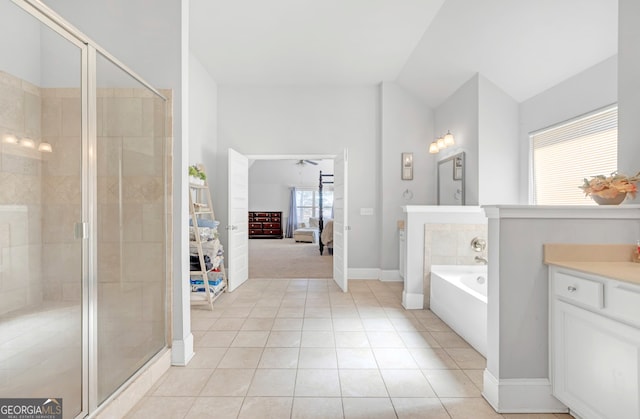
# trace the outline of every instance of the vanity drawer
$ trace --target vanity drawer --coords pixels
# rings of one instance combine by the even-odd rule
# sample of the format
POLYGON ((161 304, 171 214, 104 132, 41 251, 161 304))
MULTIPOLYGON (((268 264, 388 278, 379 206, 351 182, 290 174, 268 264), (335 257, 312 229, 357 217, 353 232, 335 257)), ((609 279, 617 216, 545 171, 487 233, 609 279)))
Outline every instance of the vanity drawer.
POLYGON ((603 308, 604 299, 603 294, 604 284, 602 283, 558 272, 556 275, 555 288, 554 290, 555 294, 567 300, 598 309, 603 308))
POLYGON ((637 326, 640 326, 640 287, 634 287, 623 284, 611 284, 607 289, 607 309, 612 315, 630 322, 637 326))

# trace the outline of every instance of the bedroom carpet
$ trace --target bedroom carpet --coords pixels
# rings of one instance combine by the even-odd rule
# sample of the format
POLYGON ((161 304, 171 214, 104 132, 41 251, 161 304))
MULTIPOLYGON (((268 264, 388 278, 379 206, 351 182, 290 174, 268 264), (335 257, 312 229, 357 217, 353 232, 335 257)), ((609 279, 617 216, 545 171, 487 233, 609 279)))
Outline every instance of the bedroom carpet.
POLYGON ((325 248, 324 255, 320 256, 318 243, 304 243, 285 238, 281 240, 275 239, 249 239, 249 278, 333 278, 333 258, 325 248))

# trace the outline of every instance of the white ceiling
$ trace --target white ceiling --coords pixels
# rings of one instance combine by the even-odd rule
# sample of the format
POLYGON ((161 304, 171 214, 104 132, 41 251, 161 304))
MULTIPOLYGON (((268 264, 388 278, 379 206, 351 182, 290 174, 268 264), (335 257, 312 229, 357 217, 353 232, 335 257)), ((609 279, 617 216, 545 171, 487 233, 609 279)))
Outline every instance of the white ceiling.
POLYGON ((518 101, 524 100, 617 53, 617 0, 286 0, 190 0, 190 48, 220 85, 328 85, 373 84, 383 81, 396 81, 434 107, 438 105, 477 72, 490 79, 518 101))

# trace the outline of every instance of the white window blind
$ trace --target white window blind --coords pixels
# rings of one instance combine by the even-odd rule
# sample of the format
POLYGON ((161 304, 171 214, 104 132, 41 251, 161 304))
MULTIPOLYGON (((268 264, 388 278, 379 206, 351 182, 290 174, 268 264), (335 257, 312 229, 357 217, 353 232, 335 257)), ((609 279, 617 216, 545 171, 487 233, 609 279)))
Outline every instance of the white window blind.
POLYGON ((601 110, 580 118, 531 135, 534 203, 541 205, 591 205, 595 203, 579 188, 585 178, 597 175, 608 175, 617 170, 617 105, 601 110))

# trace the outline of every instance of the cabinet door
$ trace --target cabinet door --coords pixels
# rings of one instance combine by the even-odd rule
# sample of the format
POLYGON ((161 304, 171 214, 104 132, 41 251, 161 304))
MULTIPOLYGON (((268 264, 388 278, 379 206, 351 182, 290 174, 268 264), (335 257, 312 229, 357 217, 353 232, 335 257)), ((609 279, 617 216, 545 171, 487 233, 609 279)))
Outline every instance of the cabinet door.
POLYGON ((564 403, 585 419, 591 418, 614 419, 636 419, 640 417, 640 330, 622 324, 581 308, 556 300, 555 302, 553 368, 554 395, 564 403))

